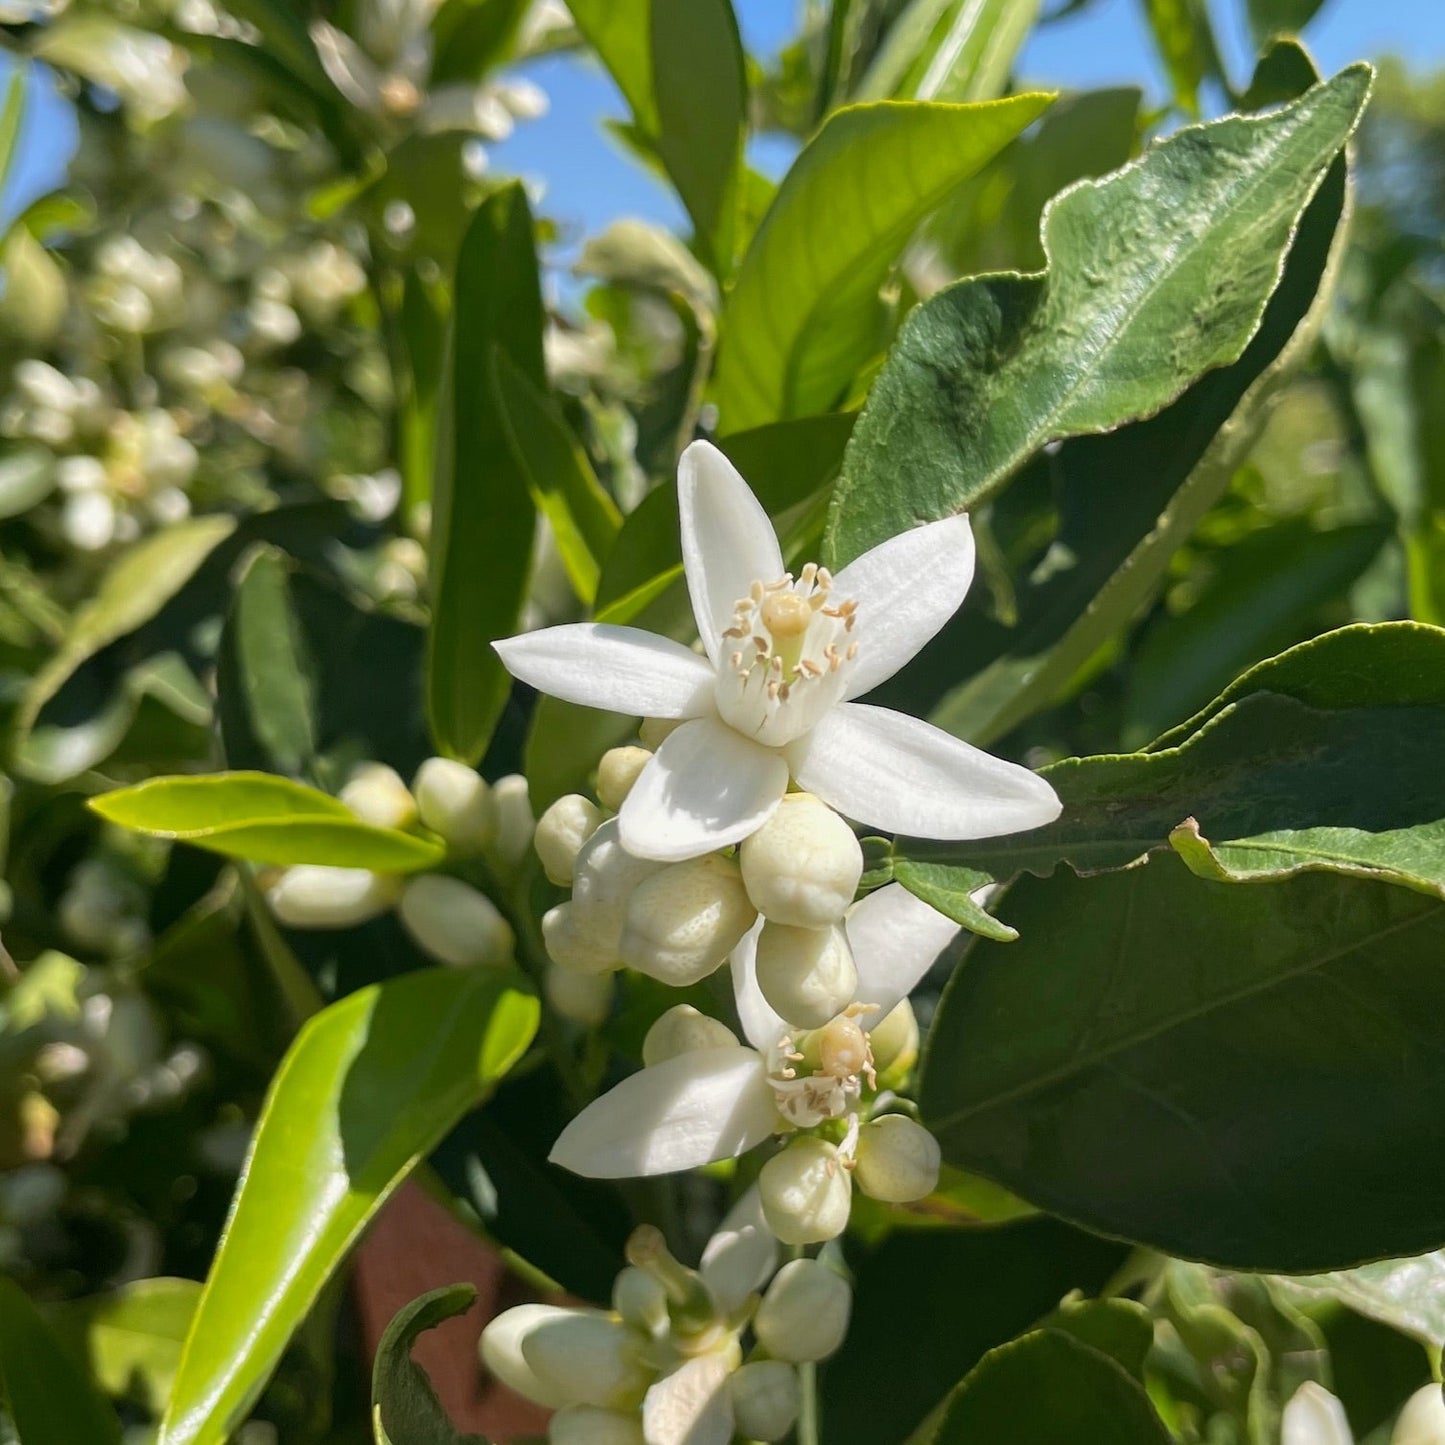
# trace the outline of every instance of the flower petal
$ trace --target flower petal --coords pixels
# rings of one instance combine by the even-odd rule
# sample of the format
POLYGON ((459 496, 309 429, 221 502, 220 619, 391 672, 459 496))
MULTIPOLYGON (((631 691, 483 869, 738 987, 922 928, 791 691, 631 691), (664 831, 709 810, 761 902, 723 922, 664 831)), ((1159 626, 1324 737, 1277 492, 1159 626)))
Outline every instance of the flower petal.
POLYGON ((730 1363, 722 1354, 714 1353, 690 1359, 655 1383, 647 1392, 642 1407, 643 1436, 647 1445, 728 1445, 733 1437, 734 1415, 728 1382, 731 1371, 730 1363))
POLYGON ((636 1073, 593 1102, 566 1127, 551 1151, 550 1160, 588 1178, 621 1178, 671 1173, 742 1154, 770 1135, 778 1125, 772 1090, 766 1080, 762 1058, 756 1051, 737 1045, 691 1051, 636 1073))
POLYGON ((975 549, 968 516, 959 514, 898 534, 849 563, 834 577, 834 594, 841 599, 856 599, 859 654, 847 677, 847 698, 862 696, 898 671, 942 628, 963 601, 974 575, 975 549))
POLYGON ((618 813, 622 847, 636 857, 673 861, 689 858, 736 843, 751 834, 771 815, 787 788, 788 766, 781 753, 758 745, 713 717, 693 719, 671 733, 642 771, 618 813))
POLYGON ((1353 1445, 1353 1437, 1341 1402, 1326 1389, 1314 1382, 1307 1382, 1298 1389, 1285 1406, 1282 1423, 1282 1445, 1353 1445))
POLYGON ((777 1270, 780 1245, 767 1226, 762 1209, 760 1191, 756 1184, 742 1194, 709 1240, 701 1256, 700 1274, 719 1309, 730 1314, 743 1304, 749 1294, 762 1289, 777 1270))
POLYGON ((765 1052, 789 1031, 787 1024, 765 999, 756 980, 756 957, 758 937, 765 920, 760 917, 735 948, 730 959, 735 1004, 744 1035, 755 1048, 765 1052))
POLYGON ((492 643, 510 674, 543 692, 569 702, 627 715, 666 718, 694 718, 712 710, 716 677, 710 664, 680 643, 639 629, 599 623, 578 623, 552 627, 492 643))
POLYGON ((922 721, 879 707, 847 702, 830 710, 812 731, 786 750, 797 783, 853 820, 894 833, 933 839, 975 839, 1015 833, 1044 825, 1059 816, 1061 805, 1051 786, 1034 772, 983 752, 922 721))
POLYGON ((958 925, 895 882, 875 891, 856 904, 847 915, 845 930, 854 955, 859 980, 856 992, 857 1003, 876 1005, 877 1012, 870 1015, 869 1024, 880 1023, 897 1004, 907 997, 959 931, 958 925))
POLYGON ((736 601, 747 596, 754 580, 770 581, 783 575, 784 566, 776 534, 765 510, 725 454, 706 442, 695 441, 686 448, 679 462, 678 489, 682 556, 697 626, 707 654, 715 663, 721 650, 720 635, 731 625, 736 601))

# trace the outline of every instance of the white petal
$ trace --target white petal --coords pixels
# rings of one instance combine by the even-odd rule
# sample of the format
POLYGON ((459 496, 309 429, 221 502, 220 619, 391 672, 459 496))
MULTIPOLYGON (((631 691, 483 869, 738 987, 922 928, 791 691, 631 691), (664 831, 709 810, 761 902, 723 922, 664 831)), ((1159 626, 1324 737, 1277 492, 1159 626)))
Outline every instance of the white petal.
POLYGON ((781 753, 752 742, 714 717, 693 719, 671 733, 642 771, 618 813, 622 846, 635 857, 677 861, 729 846, 752 834, 772 814, 787 789, 788 765, 781 753))
POLYGON ((719 1048, 695 1050, 634 1074, 592 1103, 565 1128, 549 1156, 553 1162, 589 1178, 619 1178, 664 1174, 743 1154, 771 1134, 778 1123, 772 1094, 759 1053, 737 1045, 719 1048))
POLYGON ((735 1004, 744 1035, 755 1048, 765 1051, 777 1043, 781 1036, 789 1031, 785 1022, 764 997, 756 979, 756 957, 758 936, 765 921, 761 916, 734 950, 730 959, 735 1004))
POLYGON ((1307 1382, 1297 1390, 1284 1408, 1282 1426, 1282 1445, 1353 1445, 1352 1435, 1341 1401, 1315 1382, 1307 1382))
POLYGON ((810 733, 786 750, 798 784, 857 822, 898 834, 935 839, 974 839, 1010 834, 1041 826, 1058 817, 1062 807, 1050 784, 1030 770, 989 755, 920 720, 874 706, 850 703, 834 707, 810 733))
POLYGON ((771 581, 783 575, 784 567, 777 537, 765 510, 723 452, 700 440, 686 447, 679 462, 678 487, 682 557, 699 633, 709 657, 718 660, 721 633, 731 625, 735 602, 747 596, 753 581, 771 581))
POLYGON ((718 1307, 729 1314, 741 1306, 749 1294, 762 1289, 778 1268, 779 1243, 765 1224, 759 1188, 754 1184, 737 1201, 709 1240, 701 1257, 700 1274, 718 1307))
POLYGON ((733 1411, 728 1383, 731 1362, 717 1353, 692 1359, 655 1383, 647 1392, 642 1407, 643 1434, 647 1445, 728 1445, 733 1437, 733 1411))
POLYGON ((711 711, 716 679, 710 664, 682 644, 639 629, 599 623, 578 623, 552 627, 492 643, 510 673, 542 692, 570 702, 627 715, 669 718, 693 718, 711 711))
POLYGON ((848 676, 846 697, 853 698, 868 692, 898 671, 941 629, 963 601, 974 575, 975 549, 968 516, 959 514, 898 534, 849 563, 834 578, 834 594, 841 599, 854 599, 858 602, 857 622, 858 656, 848 676))
POLYGON ((856 904, 847 916, 845 929, 858 971, 857 1002, 876 1006, 865 1027, 881 1022, 902 999, 906 998, 958 932, 960 926, 895 883, 877 890, 856 904))

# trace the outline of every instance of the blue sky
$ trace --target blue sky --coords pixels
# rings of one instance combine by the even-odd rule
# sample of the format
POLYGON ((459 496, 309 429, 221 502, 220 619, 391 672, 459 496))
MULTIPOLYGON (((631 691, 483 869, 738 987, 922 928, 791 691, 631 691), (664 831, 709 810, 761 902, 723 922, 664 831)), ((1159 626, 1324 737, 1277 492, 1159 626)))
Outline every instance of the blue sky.
MULTIPOLYGON (((574 237, 626 214, 666 224, 683 225, 681 207, 664 187, 624 154, 600 126, 604 118, 624 116, 626 109, 614 86, 598 66, 576 57, 539 61, 528 70, 549 94, 552 109, 544 119, 522 125, 512 139, 494 151, 494 169, 545 179, 547 189, 545 208, 574 237)), ((1100 0, 1081 14, 1035 31, 1023 55, 1020 71, 1027 82, 1071 88, 1142 82, 1158 96, 1163 95, 1163 76, 1143 26, 1140 0, 1100 0)), ((1445 67, 1445 0, 1326 0, 1306 37, 1325 74, 1357 59, 1399 53, 1420 71, 1445 67)), ((7 188, 4 209, 10 213, 57 183, 59 161, 73 145, 74 128, 63 102, 44 86, 32 93, 19 162, 7 188)), ((799 8, 794 0, 734 0, 746 42, 755 53, 770 54, 793 33, 799 8)), ((1250 52, 1244 21, 1244 0, 1215 0, 1212 6, 1226 57, 1237 77, 1247 72, 1250 52)), ((787 163, 787 148, 764 142, 753 156, 762 169, 775 173, 787 163)))

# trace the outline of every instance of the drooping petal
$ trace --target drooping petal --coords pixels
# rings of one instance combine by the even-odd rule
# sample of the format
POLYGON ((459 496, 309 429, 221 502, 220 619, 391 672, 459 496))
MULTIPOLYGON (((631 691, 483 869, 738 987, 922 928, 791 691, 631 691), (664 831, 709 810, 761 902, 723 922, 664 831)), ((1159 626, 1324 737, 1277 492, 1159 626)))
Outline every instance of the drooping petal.
POLYGON ((773 812, 787 788, 788 765, 780 753, 752 742, 714 717, 690 720, 666 737, 633 786, 619 813, 621 845, 634 856, 669 861, 683 860, 736 843, 754 832, 773 812))
POLYGON ((974 575, 975 548, 968 516, 959 514, 898 534, 849 563, 834 578, 834 596, 857 601, 858 655, 847 677, 846 698, 862 696, 897 672, 941 629, 963 601, 974 575))
POLYGON ((765 999, 756 979, 756 958, 758 937, 765 920, 760 917, 757 922, 744 936, 729 958, 736 1010, 745 1036, 754 1047, 766 1053, 789 1030, 787 1024, 765 999))
POLYGON ((643 1433, 646 1445, 728 1445, 732 1439, 734 1421, 731 1394, 727 1386, 732 1364, 722 1354, 714 1353, 688 1360, 649 1388, 642 1406, 643 1433))
POLYGON ((920 720, 874 706, 850 703, 833 708, 809 734, 786 750, 797 783, 855 821, 891 832, 929 839, 973 839, 1010 834, 1041 826, 1057 817, 1062 807, 1050 784, 1030 770, 985 753, 920 720))
POLYGON ((902 885, 893 883, 871 893, 852 908, 844 925, 858 971, 857 1002, 876 1006, 864 1027, 881 1022, 913 989, 959 931, 960 926, 907 891, 902 885))
POLYGON ((729 1314, 741 1306, 749 1294, 762 1289, 778 1268, 779 1243, 767 1226, 757 1185, 753 1185, 739 1197, 705 1247, 700 1261, 700 1274, 719 1309, 729 1314))
POLYGON ((1352 1433, 1341 1402, 1326 1389, 1314 1382, 1307 1382, 1298 1389, 1285 1406, 1282 1423, 1282 1445, 1353 1445, 1352 1433))
POLYGON ((551 627, 492 643, 511 675, 547 694, 569 702, 628 715, 667 718, 695 718, 712 710, 715 674, 705 659, 673 640, 634 628, 598 623, 577 623, 551 627))
POLYGON ((687 446, 679 462, 678 493, 682 557, 698 629, 708 655, 715 663, 722 649, 721 635, 731 624, 735 603, 748 595, 753 581, 771 581, 783 575, 784 568, 780 548, 770 519, 742 477, 722 452, 707 442, 697 441, 687 446))
POLYGON ((634 1074, 589 1105, 563 1130, 550 1154, 551 1161, 588 1178, 622 1178, 671 1173, 742 1154, 766 1138, 778 1126, 773 1094, 766 1080, 762 1057, 754 1050, 735 1045, 691 1051, 634 1074))

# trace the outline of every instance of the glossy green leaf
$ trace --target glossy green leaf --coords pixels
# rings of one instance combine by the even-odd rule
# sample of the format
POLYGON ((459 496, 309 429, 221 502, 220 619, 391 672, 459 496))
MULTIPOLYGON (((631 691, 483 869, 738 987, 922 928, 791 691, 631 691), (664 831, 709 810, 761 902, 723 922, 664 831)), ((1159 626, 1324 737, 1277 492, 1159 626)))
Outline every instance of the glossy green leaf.
POLYGON ((1445 1238, 1445 1158, 1436 1147, 1439 1091, 1445 1084, 1445 1043, 1433 1021, 1445 908, 1437 899, 1385 884, 1316 873, 1249 889, 1193 878, 1177 859, 1162 856, 1135 870, 1092 878, 1023 879, 1010 893, 1002 911, 1022 936, 1006 948, 977 939, 945 992, 926 1049, 920 1092, 924 1118, 953 1164, 988 1175, 1039 1206, 1105 1233, 1231 1267, 1292 1272, 1346 1267, 1368 1258, 1436 1249, 1445 1238))
POLYGON ((209 775, 156 778, 91 799, 90 808, 111 822, 154 836, 184 841, 229 857, 279 865, 320 864, 402 874, 432 867, 442 860, 445 850, 435 840, 361 822, 338 798, 269 773, 239 771, 209 775))
POLYGON ((350 994, 312 1019, 299 1034, 268 1093, 223 1237, 192 1325, 161 1431, 161 1445, 220 1445, 246 1416, 292 1335, 364 1228, 401 1180, 461 1115, 478 1104, 524 1052, 536 1029, 539 1004, 509 970, 434 970, 412 974, 350 994))
POLYGON ((981 1441, 1015 1439, 1035 1445, 1168 1445, 1170 1438, 1143 1389, 1115 1360, 1058 1329, 1043 1329, 989 1352, 952 1395, 934 1428, 915 1436, 909 1445, 972 1445, 981 1441))
POLYGON ((1173 87, 1175 104, 1191 117, 1199 116, 1199 87, 1207 79, 1223 80, 1220 58, 1211 23, 1207 0, 1141 0, 1144 12, 1173 87))
POLYGON ((477 1289, 468 1283, 435 1288, 404 1307, 393 1317, 383 1334, 373 1364, 371 1398, 373 1429, 376 1445, 487 1445, 480 1435, 461 1435, 451 1423, 424 1371, 411 1359, 411 1349, 418 1335, 470 1310, 476 1301, 477 1289))
POLYGON ((117 1418, 75 1358, 62 1346, 23 1291, 9 1279, 0 1275, 0 1435, 28 1445, 120 1445, 121 1429, 117 1418))
POLYGON ((912 314, 880 373, 849 447, 830 517, 829 560, 840 564, 915 523, 960 511, 992 493, 1044 444, 1067 436, 1103 431, 1161 410, 1202 373, 1241 358, 1281 277, 1297 222, 1357 123, 1370 88, 1370 68, 1357 65, 1290 105, 1262 116, 1237 116, 1176 132, 1116 175, 1066 191, 1046 213, 1043 238, 1050 268, 1040 276, 967 279, 935 295, 912 314))
POLYGON ((722 315, 723 345, 713 383, 723 426, 730 432, 831 409, 858 370, 881 346, 879 290, 910 234, 953 188, 975 173, 1044 111, 1052 97, 1033 94, 971 105, 924 102, 866 104, 849 107, 832 115, 790 168, 749 247, 722 315))
POLYGON ((1304 29, 1320 9, 1325 0, 1247 0, 1247 12, 1251 34, 1257 46, 1274 36, 1283 33, 1298 33, 1304 29))
POLYGON ((428 663, 428 713, 438 750, 473 763, 480 760, 505 703, 511 683, 490 643, 516 630, 530 574, 535 516, 525 477, 514 461, 492 383, 492 348, 499 348, 537 387, 546 387, 541 341, 543 320, 532 219, 521 183, 510 183, 490 195, 474 216, 458 256, 451 339, 434 487, 431 544, 433 610, 428 663))
POLYGON ((1284 1294, 1304 1305, 1331 1300, 1409 1335, 1435 1350, 1445 1349, 1445 1251, 1439 1250, 1413 1258, 1387 1259, 1344 1270, 1315 1275, 1276 1277, 1274 1283, 1284 1294))
POLYGON ((994 99, 1004 92, 1018 52, 1038 18, 1039 0, 912 0, 889 29, 854 95, 857 100, 909 99, 965 102, 994 99))

